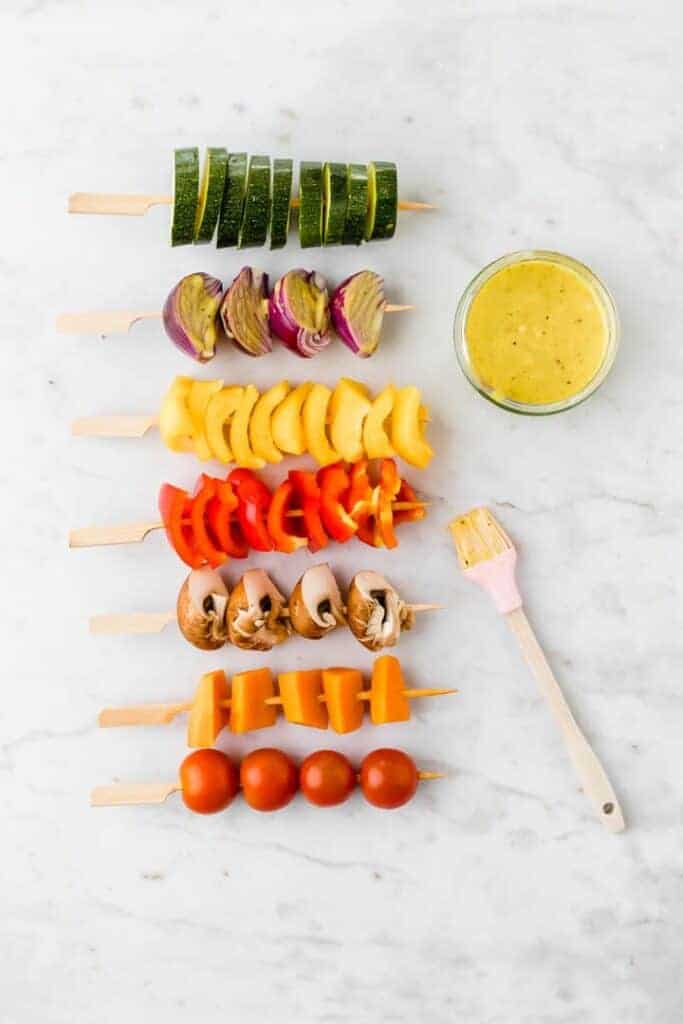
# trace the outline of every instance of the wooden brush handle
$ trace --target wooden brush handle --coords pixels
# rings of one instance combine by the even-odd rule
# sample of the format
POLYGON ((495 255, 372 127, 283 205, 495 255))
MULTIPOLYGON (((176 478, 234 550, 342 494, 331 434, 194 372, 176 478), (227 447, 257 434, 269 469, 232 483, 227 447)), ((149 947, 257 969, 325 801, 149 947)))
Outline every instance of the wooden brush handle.
POLYGON ((549 665, 523 610, 520 608, 507 614, 506 618, 513 633, 516 637, 525 658, 557 723, 564 738, 566 747, 585 794, 591 802, 600 820, 612 832, 621 832, 626 826, 617 797, 603 768, 575 720, 558 683, 549 665))

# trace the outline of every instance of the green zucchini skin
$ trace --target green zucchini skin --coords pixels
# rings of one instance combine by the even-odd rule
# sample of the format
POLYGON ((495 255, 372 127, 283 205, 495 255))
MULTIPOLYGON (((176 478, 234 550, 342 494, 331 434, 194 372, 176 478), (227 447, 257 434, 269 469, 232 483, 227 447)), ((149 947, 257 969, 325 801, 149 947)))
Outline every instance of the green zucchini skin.
POLYGON ((246 153, 229 153, 224 190, 218 224, 216 246, 220 248, 237 245, 242 219, 246 186, 248 157, 246 153))
POLYGON ((228 163, 228 153, 226 149, 221 147, 208 147, 206 153, 200 186, 195 220, 194 239, 195 244, 211 242, 218 221, 224 194, 228 163))
POLYGON ((342 239, 343 243, 358 245, 363 242, 368 205, 368 171, 366 166, 361 164, 349 164, 347 172, 347 204, 346 215, 342 239))
POLYGON ((323 245, 341 244, 343 238, 346 216, 348 198, 347 187, 347 177, 348 169, 346 164, 326 162, 323 166, 324 220, 323 245))
POLYGON ((397 170, 395 162, 375 161, 368 164, 368 207, 364 233, 365 240, 389 239, 395 234, 398 210, 398 191, 397 170))
POLYGON ((322 246, 323 224, 323 207, 322 162, 301 161, 299 172, 299 235, 301 248, 322 246))
POLYGON ((197 147, 177 149, 174 152, 174 172, 173 211, 171 233, 171 246, 190 244, 193 240, 199 188, 199 151, 197 147))
POLYGON ((273 163, 273 170, 271 204, 270 245, 271 250, 282 248, 286 245, 290 226, 292 181, 293 181, 293 160, 274 158, 273 163))
POLYGON ((270 158, 266 156, 252 156, 249 161, 246 192, 238 245, 239 249, 264 245, 267 238, 270 219, 270 201, 271 181, 270 158))

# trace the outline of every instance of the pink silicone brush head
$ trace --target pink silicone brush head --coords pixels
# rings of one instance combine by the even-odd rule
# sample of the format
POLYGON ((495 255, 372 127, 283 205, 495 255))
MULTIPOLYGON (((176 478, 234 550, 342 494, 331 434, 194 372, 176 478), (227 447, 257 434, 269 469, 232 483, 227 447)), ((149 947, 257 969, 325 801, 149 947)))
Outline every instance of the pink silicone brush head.
POLYGON ((449 525, 463 574, 489 592, 498 611, 503 615, 521 607, 522 601, 515 580, 516 551, 509 537, 487 508, 476 508, 454 519, 449 525))

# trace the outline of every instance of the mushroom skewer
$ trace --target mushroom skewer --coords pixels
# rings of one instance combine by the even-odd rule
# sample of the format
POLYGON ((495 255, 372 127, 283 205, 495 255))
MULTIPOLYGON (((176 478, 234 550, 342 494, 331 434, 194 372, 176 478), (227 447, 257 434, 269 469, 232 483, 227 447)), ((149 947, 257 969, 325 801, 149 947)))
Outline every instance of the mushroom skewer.
POLYGON ((320 639, 337 627, 349 625, 356 638, 372 651, 395 644, 402 629, 411 629, 416 613, 442 609, 438 604, 406 604, 385 578, 376 573, 359 573, 353 579, 348 597, 348 613, 333 573, 326 563, 313 566, 303 573, 293 590, 288 604, 263 570, 249 570, 239 582, 228 601, 228 591, 217 571, 206 568, 192 571, 185 581, 179 594, 176 612, 107 614, 91 616, 88 628, 93 635, 114 635, 158 633, 174 620, 189 643, 204 650, 216 650, 228 642, 247 649, 268 650, 287 639, 292 631, 307 639, 320 639), (252 600, 248 600, 245 576, 252 600))

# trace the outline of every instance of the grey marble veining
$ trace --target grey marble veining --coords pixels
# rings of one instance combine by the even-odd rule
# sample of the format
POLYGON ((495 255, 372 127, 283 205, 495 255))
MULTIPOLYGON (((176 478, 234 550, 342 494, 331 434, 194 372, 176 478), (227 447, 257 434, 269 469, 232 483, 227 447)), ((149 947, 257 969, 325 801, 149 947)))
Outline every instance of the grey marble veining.
MULTIPOLYGON (((0 469, 4 529, 3 696, 0 706, 2 845, 0 1016, 7 1024, 220 1021, 326 1024, 677 1024, 682 1015, 681 614, 683 369, 681 71, 683 16, 677 3, 493 0, 479 2, 209 3, 90 4, 82 0, 5 0, 0 10, 4 100, 0 157, 3 457, 0 469), (350 372, 377 386, 391 379, 419 383, 430 405, 437 458, 426 474, 409 473, 434 502, 428 521, 404 532, 395 555, 350 546, 329 553, 343 579, 360 567, 378 567, 416 601, 443 600, 449 611, 423 619, 398 652, 415 684, 456 684, 461 694, 417 709, 411 724, 322 739, 356 756, 378 745, 400 745, 450 778, 427 786, 400 814, 375 813, 358 798, 327 814, 300 802, 279 815, 257 816, 239 803, 215 818, 191 817, 176 798, 163 807, 90 810, 87 792, 97 782, 171 779, 184 752, 184 722, 156 729, 97 731, 94 720, 101 705, 189 696, 201 670, 246 667, 255 660, 240 652, 203 657, 168 631, 158 637, 89 638, 85 618, 93 612, 166 609, 184 574, 157 535, 138 547, 67 552, 69 526, 136 520, 152 512, 159 480, 191 484, 197 464, 163 451, 154 435, 142 442, 70 440, 67 423, 78 414, 151 411, 171 376, 191 370, 151 322, 110 339, 57 337, 52 324, 58 311, 158 306, 172 281, 196 268, 229 278, 242 260, 236 253, 167 248, 167 209, 137 219, 66 217, 66 197, 72 190, 166 191, 171 147, 195 142, 308 159, 396 159, 404 196, 437 201, 438 214, 402 216, 397 241, 362 250, 311 251, 304 260, 337 280, 365 264, 383 272, 393 301, 416 303, 417 311, 392 321, 377 357, 353 367, 339 345, 304 369, 327 382, 350 372), (616 296, 623 326, 622 350, 604 390, 576 411, 542 421, 512 417, 481 401, 459 374, 450 340, 457 296, 480 266, 506 251, 531 246, 564 250, 596 268, 616 296), (460 578, 445 526, 450 516, 476 503, 489 503, 519 544, 527 609, 569 698, 619 791, 630 827, 620 838, 603 833, 578 789, 533 682, 485 596, 460 578)), ((320 646, 294 641, 268 658, 275 668, 342 662, 370 666, 371 657, 340 635, 320 646)), ((284 353, 256 362, 226 352, 205 372, 264 383, 305 371, 284 353)), ((303 755, 322 740, 281 724, 260 736, 220 742, 237 753, 271 742, 303 755)), ((302 261, 295 243, 282 252, 247 254, 275 274, 302 261)), ((307 560, 278 561, 276 579, 289 587, 307 560)))

